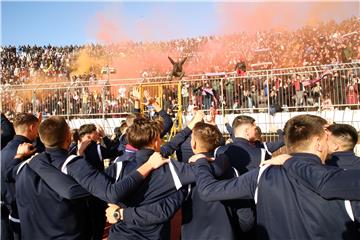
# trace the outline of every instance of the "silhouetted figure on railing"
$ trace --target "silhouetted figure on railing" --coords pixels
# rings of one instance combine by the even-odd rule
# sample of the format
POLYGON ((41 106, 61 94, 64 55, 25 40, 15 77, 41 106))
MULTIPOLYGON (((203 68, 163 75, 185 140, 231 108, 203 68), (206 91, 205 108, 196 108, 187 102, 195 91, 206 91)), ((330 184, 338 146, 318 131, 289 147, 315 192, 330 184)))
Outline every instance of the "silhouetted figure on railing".
POLYGON ((173 77, 179 77, 179 79, 180 81, 185 74, 185 73, 182 68, 183 65, 187 59, 187 57, 181 60, 180 61, 180 58, 178 62, 175 62, 172 58, 168 56, 168 58, 172 64, 173 65, 173 69, 169 75, 169 79, 172 80, 173 77))

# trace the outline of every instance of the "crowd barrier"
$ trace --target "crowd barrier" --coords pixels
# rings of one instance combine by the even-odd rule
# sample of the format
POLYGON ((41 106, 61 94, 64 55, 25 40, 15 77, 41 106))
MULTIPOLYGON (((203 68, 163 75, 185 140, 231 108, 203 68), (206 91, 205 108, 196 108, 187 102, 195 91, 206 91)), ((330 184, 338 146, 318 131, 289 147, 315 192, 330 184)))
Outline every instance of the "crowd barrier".
MULTIPOLYGON (((241 77, 236 72, 208 73, 186 76, 180 81, 175 77, 171 82, 166 76, 162 78, 118 79, 97 80, 90 82, 62 82, 64 81, 18 85, 2 85, 1 98, 1 112, 43 112, 43 116, 56 115, 61 115, 72 121, 78 122, 90 120, 103 122, 105 126, 114 126, 119 123, 116 119, 123 118, 133 111, 134 107, 133 89, 137 89, 142 101, 145 90, 158 99, 159 104, 177 121, 178 130, 182 127, 185 118, 190 115, 195 107, 207 111, 212 107, 216 107, 220 115, 250 114, 255 117, 265 133, 269 131, 270 126, 282 124, 291 116, 299 113, 310 112, 328 115, 334 113, 334 119, 340 116, 344 116, 359 119, 356 110, 360 109, 359 101, 360 95, 360 61, 355 61, 351 63, 293 68, 250 71, 241 77)), ((147 111, 143 104, 141 104, 142 111, 147 111)))

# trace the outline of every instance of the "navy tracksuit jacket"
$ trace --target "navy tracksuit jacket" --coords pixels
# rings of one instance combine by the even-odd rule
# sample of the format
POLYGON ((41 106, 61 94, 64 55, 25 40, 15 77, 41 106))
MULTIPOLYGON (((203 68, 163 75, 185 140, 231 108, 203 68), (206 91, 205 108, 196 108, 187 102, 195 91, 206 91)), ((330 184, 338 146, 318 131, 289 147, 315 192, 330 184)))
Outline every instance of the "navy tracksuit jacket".
POLYGON ((352 151, 344 151, 340 152, 334 152, 326 162, 326 165, 335 166, 336 166, 343 169, 360 169, 360 157, 356 156, 354 152, 352 151))
MULTIPOLYGON (((255 141, 253 144, 258 148, 264 149, 266 150, 265 155, 265 160, 267 160, 271 158, 272 154, 273 153, 285 145, 284 140, 284 133, 282 130, 278 129, 277 132, 279 136, 279 140, 277 141, 271 142, 267 142, 255 141)), ((235 141, 235 135, 234 137, 232 128, 229 123, 226 123, 225 126, 232 140, 235 141)))
MULTIPOLYGON (((244 232, 250 230, 254 223, 255 217, 253 212, 251 209, 243 208, 237 208, 245 202, 249 203, 249 200, 207 201, 201 200, 197 190, 197 185, 194 183, 187 187, 188 190, 186 199, 182 206, 182 225, 181 236, 183 240, 202 239, 240 239, 244 237, 244 232), (239 222, 245 217, 247 217, 246 221, 239 222)), ((229 179, 235 176, 233 169, 229 165, 225 173, 216 179, 229 179)), ((213 153, 202 153, 209 157, 214 157, 213 153)))
MULTIPOLYGON (((323 195, 337 198, 350 197, 357 200, 360 196, 360 175, 357 182, 346 188, 337 188, 337 192, 333 189, 336 184, 341 187, 346 185, 347 178, 339 178, 346 176, 341 169, 330 168, 331 173, 327 175, 321 172, 327 172, 317 156, 305 153, 297 153, 285 163, 291 163, 289 167, 275 166, 253 170, 234 179, 223 181, 216 181, 210 173, 208 163, 204 160, 200 160, 197 164, 197 181, 199 194, 205 200, 209 201, 242 198, 246 199, 253 198, 257 203, 257 233, 258 239, 274 239, 278 240, 289 239, 360 239, 349 213, 346 209, 344 200, 326 200, 314 191, 317 187, 323 195), (329 178, 338 174, 342 175, 334 180, 329 178), (262 173, 260 179, 258 177, 260 170, 262 173)), ((355 173, 349 173, 353 177, 355 173)))
POLYGON ((26 240, 43 239, 86 240, 91 239, 91 232, 89 218, 89 210, 86 204, 86 198, 91 195, 85 190, 70 177, 57 170, 62 176, 56 179, 58 184, 56 187, 50 186, 39 177, 31 168, 31 164, 43 161, 48 161, 55 168, 60 169, 67 156, 67 151, 56 148, 54 149, 46 149, 46 151, 32 158, 29 164, 25 163, 18 168, 16 178, 16 199, 19 211, 21 221, 22 239, 26 240))
MULTIPOLYGON (((140 174, 134 170, 146 160, 150 156, 146 155, 145 158, 138 157, 137 159, 143 159, 139 161, 134 160, 134 154, 142 156, 142 151, 135 151, 127 150, 125 154, 107 169, 107 174, 102 173, 95 169, 89 162, 82 159, 69 164, 68 169, 69 173, 78 181, 88 187, 88 190, 98 197, 109 202, 118 203, 127 196, 129 196, 131 189, 135 189, 139 185, 135 185, 143 180, 140 174), (115 179, 121 179, 121 181, 117 181, 114 185, 115 179), (122 167, 118 168, 118 163, 121 163, 122 167), (127 158, 129 161, 123 161, 127 158)), ((190 129, 186 128, 173 139, 173 140, 161 147, 161 154, 164 156, 168 156, 176 149, 178 144, 177 141, 182 142, 191 133, 190 129)), ((46 161, 42 162, 38 161, 38 166, 32 166, 49 185, 57 184, 52 174, 56 174, 49 167, 46 161)), ((172 214, 181 204, 181 195, 173 190, 173 194, 169 192, 169 202, 174 204, 171 207, 172 214), (175 202, 172 200, 175 198, 180 200, 175 202), (173 207, 176 203, 178 207, 173 207)), ((134 215, 133 221, 130 213, 127 217, 129 211, 125 211, 125 216, 129 222, 138 223, 142 221, 138 219, 136 213, 134 215)), ((155 205, 168 201, 160 199, 164 196, 160 195, 157 199, 162 200, 158 204, 155 200, 154 208, 159 210, 162 205, 155 205)), ((151 214, 158 214, 151 209, 148 217, 153 219, 154 223, 158 220, 156 215, 151 216, 151 214)), ((120 224, 115 224, 110 233, 117 232, 117 229, 113 229, 120 224)), ((169 218, 169 213, 167 208, 163 213, 169 218)), ((155 238, 159 238, 159 231, 155 231, 155 238)), ((193 181, 194 179, 193 172, 189 173, 193 181)), ((171 188, 174 189, 174 183, 170 184, 171 188)), ((163 230, 156 226, 155 229, 163 230)), ((161 178, 163 182, 167 178, 161 178)), ((170 173, 168 169, 166 173, 170 173)), ((111 237, 115 234, 111 234, 110 237, 111 237)), ((170 183, 166 182, 168 186, 170 183)), ((158 185, 159 181, 155 184, 158 185)))
MULTIPOLYGON (((29 139, 23 136, 19 135, 15 135, 13 139, 1 150, 1 200, 4 205, 9 209, 10 213, 11 225, 13 224, 15 232, 20 232, 20 229, 18 211, 16 203, 15 190, 15 185, 14 172, 16 168, 22 161, 14 158, 16 154, 18 146, 23 143, 33 143, 29 139)), ((1 216, 7 218, 10 216, 1 216)))
MULTIPOLYGON (((93 233, 92 238, 94 240, 101 240, 103 235, 106 220, 105 217, 105 210, 107 206, 105 202, 95 197, 92 196, 87 199, 87 203, 86 203, 89 207, 89 217, 92 221, 91 228, 93 233)), ((113 152, 96 143, 95 141, 92 141, 86 149, 84 153, 84 157, 93 167, 100 171, 104 171, 104 158, 110 158, 113 156, 113 152)), ((77 152, 77 147, 73 147, 69 153, 69 155, 76 154, 77 152)))

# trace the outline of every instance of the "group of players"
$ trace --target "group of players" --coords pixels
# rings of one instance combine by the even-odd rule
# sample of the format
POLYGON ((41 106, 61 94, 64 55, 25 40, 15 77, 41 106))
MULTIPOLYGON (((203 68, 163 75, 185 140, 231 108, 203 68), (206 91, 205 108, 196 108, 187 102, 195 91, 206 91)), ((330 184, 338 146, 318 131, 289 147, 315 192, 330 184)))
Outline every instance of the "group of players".
POLYGON ((92 124, 80 126, 78 143, 73 141, 70 129, 64 118, 56 116, 43 120, 31 114, 19 113, 12 122, 16 134, 11 140, 11 123, 2 117, 1 184, 1 239, 102 239, 106 219, 112 224, 108 239, 170 239, 170 220, 180 207, 182 212, 181 239, 359 239, 360 181, 360 158, 355 155, 353 150, 358 141, 357 129, 345 124, 330 124, 320 117, 311 115, 300 115, 287 120, 278 142, 262 143, 255 121, 251 116, 239 115, 227 129, 231 135, 230 141, 226 143, 213 118, 205 118, 203 111, 197 111, 185 128, 169 141, 163 144, 162 137, 171 129, 172 119, 152 100, 158 118, 151 119, 136 113, 126 119, 124 135, 112 142, 92 124), (288 154, 272 158, 272 153, 286 144, 288 154), (108 168, 104 169, 104 159, 113 159, 108 168), (176 160, 170 157, 176 153, 176 160))

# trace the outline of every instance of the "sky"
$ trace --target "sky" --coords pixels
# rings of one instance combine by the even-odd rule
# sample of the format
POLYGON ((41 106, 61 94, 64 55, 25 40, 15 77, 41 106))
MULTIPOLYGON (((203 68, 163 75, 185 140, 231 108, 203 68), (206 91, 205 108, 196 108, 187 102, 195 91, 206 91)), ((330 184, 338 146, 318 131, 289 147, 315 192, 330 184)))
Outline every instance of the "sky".
POLYGON ((189 1, 183 2, 108 2, 82 1, 78 2, 68 1, 57 2, 51 1, 27 2, 11 1, 1 1, 1 45, 19 45, 23 44, 38 45, 55 45, 84 44, 94 42, 105 43, 129 40, 142 41, 156 41, 219 34, 225 34, 233 32, 256 30, 260 28, 268 29, 279 26, 279 27, 295 29, 309 23, 314 20, 326 20, 333 19, 337 22, 353 16, 359 17, 359 1, 322 3, 305 2, 282 2, 278 3, 258 2, 193 2, 189 1))

